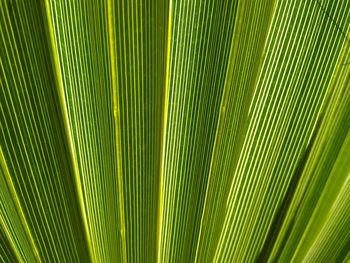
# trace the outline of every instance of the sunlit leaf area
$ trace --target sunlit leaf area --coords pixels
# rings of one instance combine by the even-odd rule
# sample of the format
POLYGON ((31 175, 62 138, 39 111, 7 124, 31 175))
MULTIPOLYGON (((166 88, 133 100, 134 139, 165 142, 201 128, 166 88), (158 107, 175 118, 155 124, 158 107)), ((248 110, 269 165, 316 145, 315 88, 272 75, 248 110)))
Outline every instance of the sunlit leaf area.
POLYGON ((95 262, 168 263, 207 262, 230 263, 271 262, 350 262, 350 0, 0 0, 0 262, 95 262))

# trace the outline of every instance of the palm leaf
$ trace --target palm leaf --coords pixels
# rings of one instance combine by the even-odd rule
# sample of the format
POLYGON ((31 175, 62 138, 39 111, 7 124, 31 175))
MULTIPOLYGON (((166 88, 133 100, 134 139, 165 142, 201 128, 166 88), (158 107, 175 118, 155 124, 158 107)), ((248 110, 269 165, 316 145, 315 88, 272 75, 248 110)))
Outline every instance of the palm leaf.
POLYGON ((134 0, 74 1, 64 0, 0 0, 0 97, 1 101, 0 240, 0 262, 62 261, 67 262, 301 262, 348 262, 350 255, 350 67, 350 5, 349 1, 223 0, 134 0))

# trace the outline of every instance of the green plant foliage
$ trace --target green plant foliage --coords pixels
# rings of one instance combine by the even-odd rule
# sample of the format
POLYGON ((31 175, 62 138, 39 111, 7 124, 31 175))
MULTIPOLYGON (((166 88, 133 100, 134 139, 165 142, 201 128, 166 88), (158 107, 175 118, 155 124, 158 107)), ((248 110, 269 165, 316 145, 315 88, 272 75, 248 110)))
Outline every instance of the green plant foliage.
POLYGON ((331 1, 321 0, 44 0, 0 0, 0 262, 350 262, 350 2, 346 0, 331 1))

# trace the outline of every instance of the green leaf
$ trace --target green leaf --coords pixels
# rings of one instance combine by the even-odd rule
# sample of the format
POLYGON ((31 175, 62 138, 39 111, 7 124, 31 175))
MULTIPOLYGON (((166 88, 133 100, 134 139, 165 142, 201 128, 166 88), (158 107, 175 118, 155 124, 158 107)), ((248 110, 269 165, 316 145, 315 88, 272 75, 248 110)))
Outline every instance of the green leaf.
POLYGON ((316 0, 295 1, 279 0, 132 0, 0 0, 0 165, 0 262, 253 262, 345 262, 349 261, 350 221, 350 4, 347 0, 334 1, 316 0))
MULTIPOLYGON (((23 213, 22 207, 20 206, 18 198, 14 189, 14 186, 4 159, 2 149, 0 149, 1 157, 1 168, 0 185, 2 190, 0 193, 0 201, 1 213, 0 217, 1 245, 5 247, 1 254, 6 255, 6 251, 10 251, 9 256, 19 261, 34 261, 35 257, 38 257, 38 252, 31 233, 23 213)), ((16 260, 8 260, 12 262, 16 260)))
POLYGON ((0 29, 1 53, 0 67, 1 89, 1 163, 3 174, 7 179, 13 201, 18 202, 16 206, 18 214, 23 214, 31 234, 28 241, 38 250, 32 250, 38 261, 55 260, 59 259, 68 261, 87 260, 89 253, 78 203, 74 183, 73 163, 69 154, 67 137, 65 135, 64 123, 58 98, 53 63, 50 57, 50 51, 46 31, 44 26, 46 22, 39 3, 35 2, 27 6, 23 1, 17 2, 1 1, 0 14, 1 25, 0 29))

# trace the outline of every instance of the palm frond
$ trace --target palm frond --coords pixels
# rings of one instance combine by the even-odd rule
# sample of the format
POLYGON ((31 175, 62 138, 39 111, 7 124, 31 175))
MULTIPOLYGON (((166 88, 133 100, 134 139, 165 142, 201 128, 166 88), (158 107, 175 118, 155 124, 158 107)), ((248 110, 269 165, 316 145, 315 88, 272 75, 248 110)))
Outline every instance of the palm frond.
POLYGON ((348 262, 350 258, 350 44, 350 2, 346 0, 333 1, 317 0, 294 1, 280 0, 168 0, 82 0, 0 0, 0 91, 1 109, 0 164, 0 262, 237 262, 348 262))

